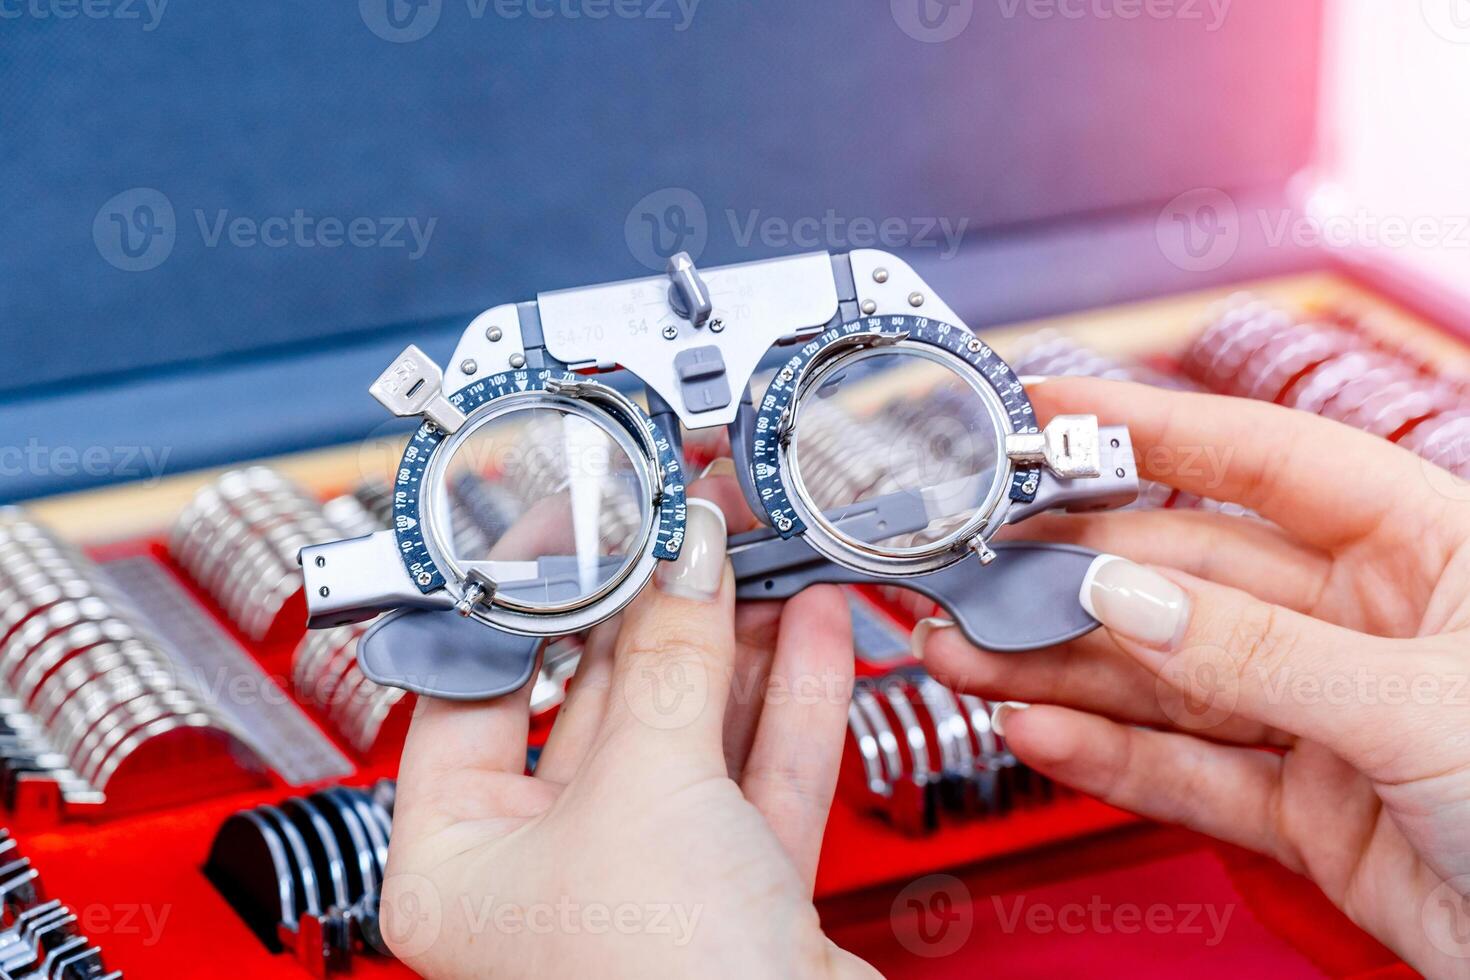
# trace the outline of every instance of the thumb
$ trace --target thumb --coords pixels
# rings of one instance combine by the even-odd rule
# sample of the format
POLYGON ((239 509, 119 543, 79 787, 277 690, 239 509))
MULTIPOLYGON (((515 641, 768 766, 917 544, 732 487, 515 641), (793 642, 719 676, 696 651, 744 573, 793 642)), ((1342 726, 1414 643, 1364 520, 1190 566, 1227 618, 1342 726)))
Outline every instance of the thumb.
POLYGON ((678 560, 660 565, 653 582, 625 612, 615 649, 611 693, 604 727, 607 741, 623 743, 631 756, 640 757, 639 749, 652 749, 665 759, 677 757, 712 775, 725 775, 722 731, 735 654, 733 574, 726 558, 726 524, 720 508, 709 500, 690 497, 684 542, 678 560))
POLYGON ((1409 683, 1413 669, 1401 643, 1357 633, 1260 600, 1251 595, 1168 569, 1152 569, 1109 554, 1096 559, 1081 587, 1081 603, 1106 628, 1120 647, 1158 678, 1161 706, 1178 727, 1206 735, 1234 714, 1325 745, 1355 764, 1364 765, 1389 728, 1374 723, 1374 717, 1388 710, 1383 688, 1409 683))

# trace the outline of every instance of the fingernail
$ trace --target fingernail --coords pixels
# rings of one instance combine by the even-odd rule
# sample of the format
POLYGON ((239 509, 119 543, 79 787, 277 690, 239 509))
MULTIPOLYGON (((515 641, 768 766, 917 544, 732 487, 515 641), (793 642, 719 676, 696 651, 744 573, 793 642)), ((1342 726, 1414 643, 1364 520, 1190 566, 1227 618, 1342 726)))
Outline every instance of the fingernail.
POLYGON ((1048 376, 1036 375, 1025 375, 1018 379, 1025 388, 1032 388, 1041 385, 1052 379, 1048 376))
POLYGON ((1008 716, 1017 712, 1024 711, 1032 707, 1029 703, 1014 701, 1000 703, 994 710, 991 723, 993 731, 998 735, 1005 737, 1005 721, 1008 716))
POLYGON ((699 475, 698 479, 714 476, 736 476, 733 460, 729 457, 718 457, 705 466, 699 475))
POLYGON ((939 630, 953 628, 956 624, 947 618, 931 617, 919 621, 915 626, 910 637, 910 647, 912 656, 917 660, 924 661, 924 648, 928 639, 934 632, 939 630))
POLYGON ((1182 639, 1188 623, 1190 607, 1187 595, 1175 584, 1152 570, 1116 556, 1102 554, 1092 563, 1082 584, 1079 599, 1087 612, 1109 629, 1147 646, 1166 651, 1174 649, 1182 639))
POLYGON ((700 602, 711 602, 719 593, 724 576, 727 532, 724 515, 718 506, 709 500, 690 497, 688 501, 685 537, 677 561, 660 563, 655 576, 657 586, 664 593, 700 602))

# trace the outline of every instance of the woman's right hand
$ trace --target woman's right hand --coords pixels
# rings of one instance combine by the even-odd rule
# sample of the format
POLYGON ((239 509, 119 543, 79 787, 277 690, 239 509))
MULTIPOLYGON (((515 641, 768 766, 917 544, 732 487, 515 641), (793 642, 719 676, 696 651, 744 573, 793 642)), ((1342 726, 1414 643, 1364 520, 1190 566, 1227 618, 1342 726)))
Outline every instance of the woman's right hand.
POLYGON ((1470 487, 1386 442, 1313 416, 1261 403, 1081 379, 1042 382, 1031 391, 1040 416, 1087 413, 1130 426, 1142 476, 1195 494, 1237 502, 1268 519, 1167 511, 1059 517, 1026 524, 1024 535, 1075 542, 1121 558, 1095 565, 1082 597, 1106 628, 1067 646, 1034 654, 1002 655, 978 651, 944 621, 928 621, 915 631, 915 649, 940 679, 990 698, 1034 703, 1004 710, 999 718, 1014 753, 1033 768, 1121 807, 1262 852, 1314 880, 1347 915, 1428 976, 1470 975, 1470 487))

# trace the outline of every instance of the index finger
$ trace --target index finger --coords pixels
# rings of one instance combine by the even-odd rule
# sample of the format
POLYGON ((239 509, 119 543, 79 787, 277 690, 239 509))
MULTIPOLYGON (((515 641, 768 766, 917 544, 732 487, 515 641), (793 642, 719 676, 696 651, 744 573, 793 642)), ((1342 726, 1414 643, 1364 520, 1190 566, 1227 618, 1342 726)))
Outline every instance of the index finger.
POLYGON ((1421 464, 1415 456, 1376 437, 1311 414, 1263 402, 1222 396, 1170 391, 1144 385, 1080 378, 1057 378, 1027 388, 1041 420, 1060 414, 1096 414, 1103 423, 1129 426, 1141 476, 1193 494, 1243 504, 1285 528, 1308 544, 1327 549, 1367 537, 1391 516, 1430 511, 1434 496, 1423 481, 1421 464))

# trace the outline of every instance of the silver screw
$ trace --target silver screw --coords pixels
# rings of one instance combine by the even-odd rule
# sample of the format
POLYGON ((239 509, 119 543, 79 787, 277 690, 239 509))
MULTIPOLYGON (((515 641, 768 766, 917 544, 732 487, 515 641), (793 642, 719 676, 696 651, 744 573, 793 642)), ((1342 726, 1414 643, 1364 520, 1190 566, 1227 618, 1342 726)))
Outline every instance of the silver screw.
POLYGON ((709 323, 709 329, 714 333, 721 333, 725 328, 725 324, 723 320, 719 318, 714 318, 709 323))
POLYGON ((327 586, 322 586, 319 590, 319 595, 324 598, 329 597, 330 591, 327 586))
POLYGON ((877 308, 876 302, 872 300, 867 300, 862 303, 861 308, 862 312, 866 315, 871 315, 875 313, 877 308))
POLYGON ((922 306, 925 300, 925 295, 919 292, 913 292, 908 298, 909 304, 914 307, 918 307, 922 306))
POLYGON ((417 577, 417 583, 421 586, 428 586, 433 580, 432 576, 426 572, 420 572, 417 577))
POLYGON ((486 329, 486 335, 487 339, 492 342, 497 342, 501 340, 503 336, 502 330, 498 327, 493 326, 486 329))
POLYGON ((873 276, 874 281, 880 284, 886 283, 889 278, 889 271, 885 268, 874 269, 873 276))
POLYGON ((523 368, 526 364, 526 359, 524 355, 520 353, 517 353, 510 356, 509 363, 512 368, 517 369, 523 368))
POLYGON ((967 344, 968 350, 973 353, 978 353, 982 348, 982 343, 976 338, 971 338, 967 344))
POLYGON ((678 331, 676 326, 671 324, 663 328, 662 332, 662 336, 666 339, 671 341, 677 339, 678 335, 678 331))
POLYGON ((473 375, 477 372, 478 368, 477 362, 472 359, 465 359, 460 366, 461 371, 467 375, 473 375))
POLYGON ((320 568, 325 566, 326 561, 324 556, 317 556, 315 560, 315 565, 320 568))

